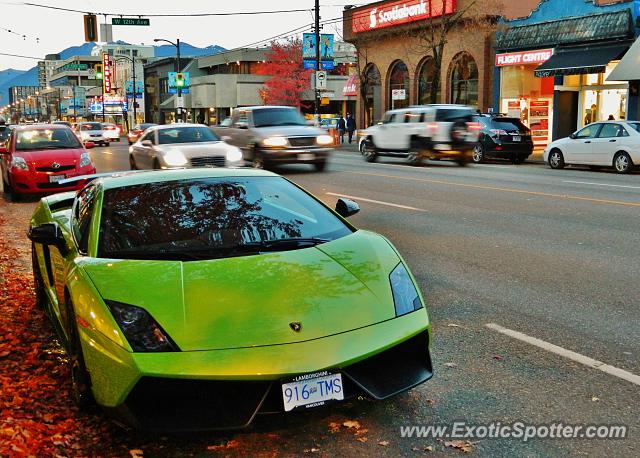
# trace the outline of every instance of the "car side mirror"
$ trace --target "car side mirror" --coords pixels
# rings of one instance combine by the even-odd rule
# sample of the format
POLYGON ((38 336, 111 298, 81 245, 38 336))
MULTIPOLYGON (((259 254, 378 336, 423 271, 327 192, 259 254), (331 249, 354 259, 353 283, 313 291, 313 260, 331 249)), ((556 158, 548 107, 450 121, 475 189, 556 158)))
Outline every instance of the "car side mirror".
POLYGON ((47 245, 52 245, 57 247, 62 255, 65 256, 68 254, 68 249, 66 241, 60 228, 57 223, 46 223, 29 228, 28 237, 32 242, 47 245))
POLYGON ((576 133, 572 133, 569 137, 571 139, 576 139, 577 135, 576 137, 576 133))
POLYGON ((336 203, 335 210, 339 215, 345 218, 352 216, 360 211, 360 207, 356 202, 349 199, 339 198, 336 203))
POLYGON ((141 143, 142 146, 148 147, 152 147, 153 145, 153 144, 150 139, 149 141, 147 138, 147 140, 143 140, 141 143))
POLYGON ((91 149, 95 147, 95 143, 91 141, 86 141, 84 145, 86 149, 91 149))

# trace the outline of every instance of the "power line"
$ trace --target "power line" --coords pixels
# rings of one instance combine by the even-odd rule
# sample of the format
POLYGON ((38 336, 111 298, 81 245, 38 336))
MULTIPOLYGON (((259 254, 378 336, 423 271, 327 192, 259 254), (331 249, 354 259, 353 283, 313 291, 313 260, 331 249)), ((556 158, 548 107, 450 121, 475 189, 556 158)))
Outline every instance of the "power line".
POLYGON ((125 13, 103 12, 92 12, 85 10, 80 10, 33 3, 25 2, 22 5, 62 11, 86 14, 94 14, 104 16, 125 16, 148 17, 197 17, 220 16, 247 15, 274 14, 304 12, 309 11, 309 9, 273 10, 263 11, 226 12, 220 13, 184 13, 162 14, 143 14, 125 13))
POLYGON ((22 58, 39 60, 43 60, 43 58, 39 57, 28 56, 13 54, 5 53, 1 53, 0 51, 0 55, 5 56, 22 58))
POLYGON ((35 38, 37 44, 38 42, 39 44, 39 38, 26 35, 4 27, 0 27, 0 30, 3 30, 9 33, 13 34, 22 38, 25 40, 28 38, 35 38))

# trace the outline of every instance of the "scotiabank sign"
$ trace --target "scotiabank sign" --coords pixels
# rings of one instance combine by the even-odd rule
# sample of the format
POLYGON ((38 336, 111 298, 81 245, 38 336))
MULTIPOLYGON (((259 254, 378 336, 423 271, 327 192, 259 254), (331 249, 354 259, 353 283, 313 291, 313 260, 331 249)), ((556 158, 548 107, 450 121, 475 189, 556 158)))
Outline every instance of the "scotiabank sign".
POLYGON ((553 49, 543 49, 537 50, 497 54, 495 64, 497 66, 508 66, 517 65, 538 64, 546 62, 553 54, 553 49))
POLYGON ((456 0, 407 0, 403 1, 395 1, 379 4, 375 6, 354 10, 352 18, 352 29, 353 33, 357 33, 371 31, 379 29, 450 14, 456 11, 456 0))

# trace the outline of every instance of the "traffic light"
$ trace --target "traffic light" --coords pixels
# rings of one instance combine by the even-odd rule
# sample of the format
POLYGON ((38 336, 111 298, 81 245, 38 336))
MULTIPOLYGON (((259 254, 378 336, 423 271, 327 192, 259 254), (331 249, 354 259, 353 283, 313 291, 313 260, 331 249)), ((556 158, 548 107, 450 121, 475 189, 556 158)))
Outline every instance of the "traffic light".
POLYGON ((176 87, 184 87, 185 85, 185 78, 183 73, 176 73, 176 87))
POLYGON ((90 14, 86 14, 88 15, 84 15, 84 22, 85 42, 94 42, 98 41, 97 23, 98 24, 96 15, 90 14))
POLYGON ((95 78, 98 79, 103 79, 103 65, 101 64, 97 64, 94 66, 95 74, 95 78))

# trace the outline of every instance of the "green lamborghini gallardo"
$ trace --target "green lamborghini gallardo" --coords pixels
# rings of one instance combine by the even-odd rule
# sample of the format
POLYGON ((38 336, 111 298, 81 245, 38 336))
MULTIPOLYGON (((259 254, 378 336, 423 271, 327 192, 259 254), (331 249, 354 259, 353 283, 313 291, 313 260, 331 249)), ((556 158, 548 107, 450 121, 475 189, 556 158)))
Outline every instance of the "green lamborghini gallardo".
POLYGON ((386 237, 354 227, 344 219, 360 210, 355 202, 340 198, 334 211, 285 178, 260 169, 206 169, 134 172, 92 179, 80 192, 43 197, 32 218, 30 229, 37 300, 52 320, 69 354, 76 403, 83 407, 96 403, 122 423, 144 430, 167 431, 238 428, 248 425, 257 414, 306 409, 342 401, 356 395, 382 400, 420 384, 433 376, 429 350, 431 329, 424 302, 406 263, 386 237))

